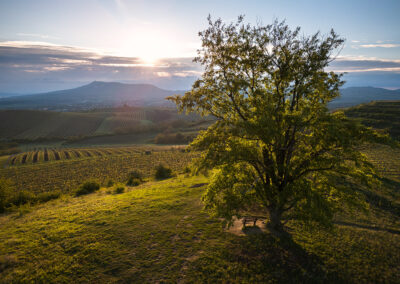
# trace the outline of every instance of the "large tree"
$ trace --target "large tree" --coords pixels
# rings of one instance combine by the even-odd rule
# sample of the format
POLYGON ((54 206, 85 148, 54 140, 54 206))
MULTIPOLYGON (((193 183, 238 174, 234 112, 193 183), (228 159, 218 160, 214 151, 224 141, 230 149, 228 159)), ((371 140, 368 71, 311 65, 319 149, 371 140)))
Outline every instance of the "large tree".
POLYGON ((209 17, 209 28, 199 33, 203 44, 195 61, 203 65, 204 73, 193 85, 192 89, 183 95, 170 98, 175 101, 180 111, 197 112, 203 115, 213 115, 217 121, 194 140, 190 145, 193 149, 202 151, 201 157, 196 161, 196 168, 214 168, 213 175, 204 198, 207 209, 231 222, 233 216, 240 216, 249 212, 265 213, 269 220, 268 227, 278 232, 283 232, 283 220, 292 216, 307 221, 316 221, 325 225, 330 225, 335 208, 342 206, 342 202, 358 203, 357 193, 343 182, 343 177, 350 177, 354 181, 367 184, 373 175, 373 169, 364 156, 356 149, 377 134, 346 118, 342 112, 329 112, 327 103, 339 96, 339 88, 343 83, 340 75, 325 70, 344 41, 332 30, 326 37, 317 33, 311 36, 302 36, 299 28, 292 30, 282 21, 265 26, 244 24, 241 16, 236 22, 226 25, 220 20, 212 21, 209 17))

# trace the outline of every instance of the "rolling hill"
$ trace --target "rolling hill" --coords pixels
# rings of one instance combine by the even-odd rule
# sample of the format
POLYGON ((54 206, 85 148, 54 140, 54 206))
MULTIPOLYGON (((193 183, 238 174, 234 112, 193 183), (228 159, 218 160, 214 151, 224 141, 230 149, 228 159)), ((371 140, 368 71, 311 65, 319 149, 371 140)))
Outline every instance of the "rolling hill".
MULTIPOLYGON (((4 98, 0 98, 0 109, 40 109, 60 111, 84 110, 102 107, 110 107, 121 106, 125 104, 132 106, 169 106, 174 107, 174 104, 165 100, 166 97, 176 94, 183 94, 185 91, 174 91, 161 89, 153 85, 147 84, 129 84, 114 82, 107 82, 95 81, 91 83, 77 88, 37 94, 27 95, 22 95, 4 98)), ((367 103, 373 101, 400 100, 400 90, 389 90, 380 88, 368 87, 351 87, 341 89, 341 97, 331 102, 328 106, 332 109, 354 106, 363 103, 367 103)))
POLYGON ((373 101, 389 101, 400 100, 400 90, 389 90, 381 88, 367 87, 351 87, 345 88, 340 90, 341 96, 333 101, 329 104, 330 108, 338 108, 355 106, 359 104, 372 102, 373 101))
POLYGON ((63 112, 36 110, 0 110, 0 141, 27 141, 51 140, 56 141, 67 140, 75 142, 84 138, 96 138, 101 137, 100 141, 109 138, 123 140, 135 141, 141 137, 147 140, 162 132, 170 133, 181 132, 189 135, 207 126, 203 124, 211 119, 202 119, 194 114, 188 116, 180 114, 174 109, 163 107, 132 107, 124 106, 124 107, 101 109, 87 111, 63 112))
POLYGON ((400 101, 378 101, 349 108, 345 110, 346 116, 360 120, 364 125, 378 129, 384 129, 395 139, 400 140, 400 101))
POLYGON ((5 98, 0 99, 0 109, 42 109, 57 110, 88 109, 96 107, 105 107, 120 106, 125 104, 137 106, 162 106, 173 105, 164 99, 167 97, 179 93, 184 93, 180 91, 165 90, 149 84, 126 84, 114 82, 106 82, 94 81, 94 82, 77 88, 37 94, 5 98))

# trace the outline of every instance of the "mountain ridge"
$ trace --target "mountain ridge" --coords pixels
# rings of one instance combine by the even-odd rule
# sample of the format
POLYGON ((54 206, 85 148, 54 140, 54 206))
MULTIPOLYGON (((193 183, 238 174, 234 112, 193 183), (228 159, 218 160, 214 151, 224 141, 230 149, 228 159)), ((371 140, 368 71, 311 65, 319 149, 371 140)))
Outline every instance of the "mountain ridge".
POLYGON ((93 81, 91 83, 75 88, 21 96, 5 98, 0 99, 0 109, 49 109, 53 110, 72 109, 86 109, 96 107, 113 107, 125 104, 139 106, 167 106, 172 104, 164 99, 172 95, 184 92, 177 90, 165 90, 150 84, 130 84, 115 82, 93 81))
MULTIPOLYGON (((13 97, 0 98, 0 109, 21 109, 70 110, 89 109, 103 107, 112 107, 121 106, 125 104, 133 106, 169 106, 173 108, 174 104, 165 100, 166 97, 177 94, 183 94, 185 90, 165 90, 154 85, 145 83, 141 84, 137 84, 116 82, 94 81, 90 83, 76 88, 26 95, 21 95, 13 97)), ((329 109, 338 108, 349 107, 364 103, 368 103, 374 101, 400 100, 400 90, 391 90, 369 86, 365 87, 348 87, 340 90, 341 96, 329 103, 329 109)))

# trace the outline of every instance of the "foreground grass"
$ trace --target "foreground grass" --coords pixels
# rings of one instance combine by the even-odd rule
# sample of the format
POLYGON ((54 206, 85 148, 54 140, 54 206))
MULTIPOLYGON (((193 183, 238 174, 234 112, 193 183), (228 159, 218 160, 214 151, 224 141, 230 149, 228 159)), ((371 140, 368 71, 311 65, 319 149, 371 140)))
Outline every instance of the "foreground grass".
POLYGON ((400 276, 400 226, 397 213, 378 207, 373 208, 371 218, 357 220, 344 216, 336 231, 332 233, 317 229, 307 230, 294 223, 290 224, 289 229, 293 237, 292 241, 279 242, 268 234, 250 234, 246 236, 237 236, 223 230, 220 221, 210 217, 202 210, 200 198, 204 190, 205 177, 195 177, 185 178, 180 176, 175 179, 145 184, 121 194, 108 194, 107 189, 82 197, 67 197, 39 205, 24 214, 8 214, 0 217, 0 282, 55 282, 59 283, 162 282, 275 282, 397 282, 400 276), (378 223, 380 214, 385 217, 378 223))

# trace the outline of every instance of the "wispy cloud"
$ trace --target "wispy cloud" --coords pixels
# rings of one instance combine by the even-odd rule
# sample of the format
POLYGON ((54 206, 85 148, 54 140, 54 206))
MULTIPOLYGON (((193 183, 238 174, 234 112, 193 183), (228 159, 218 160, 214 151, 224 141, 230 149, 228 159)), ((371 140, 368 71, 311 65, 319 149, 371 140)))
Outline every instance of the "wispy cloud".
POLYGON ((32 33, 18 33, 15 35, 23 37, 29 37, 45 39, 60 39, 57 37, 48 35, 32 33))
POLYGON ((350 72, 348 73, 355 72, 400 72, 400 60, 393 60, 381 59, 373 57, 366 57, 360 56, 356 57, 352 56, 340 56, 336 60, 332 62, 328 69, 335 72, 350 72))
POLYGON ((375 44, 365 44, 359 45, 359 47, 364 48, 379 48, 377 47, 384 48, 395 48, 400 47, 400 44, 388 44, 379 43, 375 44))

